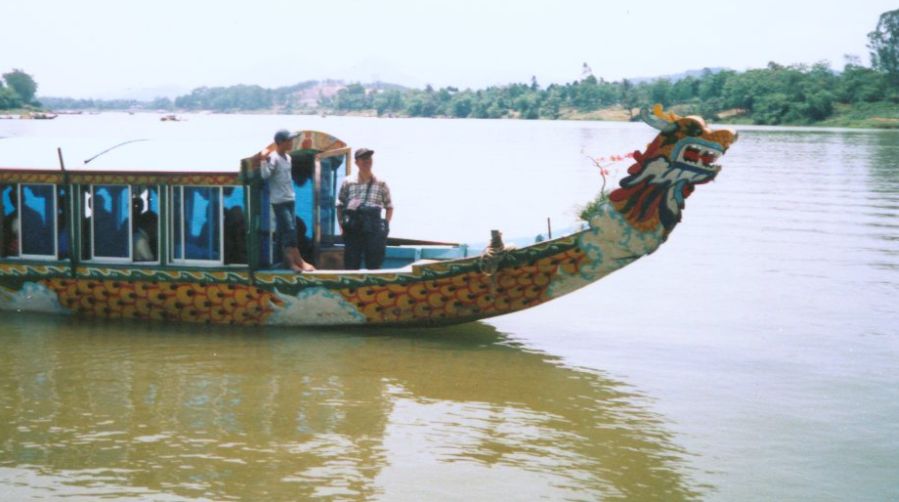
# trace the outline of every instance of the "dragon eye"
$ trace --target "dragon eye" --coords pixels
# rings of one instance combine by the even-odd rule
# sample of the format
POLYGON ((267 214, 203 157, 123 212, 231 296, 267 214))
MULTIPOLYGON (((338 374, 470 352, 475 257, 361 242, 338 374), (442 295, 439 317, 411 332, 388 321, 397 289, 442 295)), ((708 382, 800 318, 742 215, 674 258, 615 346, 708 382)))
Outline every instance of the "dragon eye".
POLYGON ((690 121, 687 125, 686 129, 686 133, 690 136, 701 136, 703 132, 703 127, 695 121, 690 121))

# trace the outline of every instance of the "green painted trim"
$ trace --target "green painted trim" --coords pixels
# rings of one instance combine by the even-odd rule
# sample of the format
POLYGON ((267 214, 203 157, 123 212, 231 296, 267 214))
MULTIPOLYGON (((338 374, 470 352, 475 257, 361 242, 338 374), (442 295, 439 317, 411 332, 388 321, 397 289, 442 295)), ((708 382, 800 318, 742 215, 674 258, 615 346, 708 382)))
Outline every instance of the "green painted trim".
POLYGON ((157 238, 159 249, 160 266, 167 266, 169 263, 170 254, 169 237, 169 233, 170 191, 168 186, 160 186, 159 185, 160 213, 159 217, 160 221, 159 234, 157 238))
MULTIPOLYGON (((156 184, 169 186, 178 185, 213 186, 234 185, 241 184, 240 173, 236 172, 203 173, 181 172, 145 172, 111 171, 68 171, 68 182, 80 184, 124 184, 129 185, 142 184, 147 185, 156 184)), ((0 173, 0 184, 25 183, 66 184, 67 179, 60 171, 19 169, 2 169, 0 173)))
MULTIPOLYGON (((68 256, 71 277, 75 278, 75 270, 78 266, 80 262, 80 248, 75 247, 76 239, 76 235, 81 233, 75 229, 74 223, 76 215, 80 216, 80 213, 74 213, 74 198, 75 184, 67 184, 65 187, 66 195, 64 199, 65 208, 64 209, 64 221, 66 225, 66 230, 69 243, 68 256)), ((59 190, 59 186, 57 186, 57 191, 59 190)))

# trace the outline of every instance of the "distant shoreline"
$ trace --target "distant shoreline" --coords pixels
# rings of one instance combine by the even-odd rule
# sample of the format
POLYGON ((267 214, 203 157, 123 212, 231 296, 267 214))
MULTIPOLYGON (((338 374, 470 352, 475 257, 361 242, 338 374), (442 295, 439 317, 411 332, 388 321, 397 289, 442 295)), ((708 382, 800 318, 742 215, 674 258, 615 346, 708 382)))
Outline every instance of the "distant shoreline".
MULTIPOLYGON (((894 116, 882 116, 884 110, 880 108, 869 110, 860 109, 849 106, 840 106, 830 118, 812 123, 785 123, 777 125, 791 127, 817 127, 875 129, 899 129, 899 104, 891 110, 885 110, 894 116)), ((182 110, 162 113, 201 113, 224 114, 266 114, 311 115, 383 118, 425 118, 402 114, 384 114, 379 116, 375 109, 368 110, 352 111, 309 110, 302 112, 287 112, 280 110, 227 111, 201 110, 182 110)), ((587 112, 580 112, 573 110, 563 110, 557 119, 543 118, 533 120, 543 120, 621 122, 637 121, 638 109, 632 111, 632 118, 625 109, 619 106, 614 106, 587 112)), ((725 110, 718 113, 718 117, 706 121, 728 125, 766 125, 764 124, 754 124, 744 110, 725 110)), ((678 105, 666 109, 682 115, 688 115, 690 111, 680 110, 678 105)), ((531 120, 516 116, 481 120, 531 120)), ((454 116, 435 116, 430 118, 457 120, 454 116)))
MULTIPOLYGON (((30 109, 21 108, 12 110, 0 110, 0 119, 15 119, 22 115, 32 115, 38 113, 49 113, 61 115, 97 114, 107 112, 169 115, 174 114, 205 114, 290 115, 307 116, 311 115, 380 118, 429 118, 454 120, 458 117, 438 115, 431 117, 417 117, 400 113, 391 113, 379 115, 375 109, 348 111, 309 109, 288 111, 275 109, 241 110, 185 110, 109 109, 30 109)), ((837 107, 833 115, 825 120, 809 123, 783 123, 778 126, 795 127, 819 127, 873 129, 899 129, 899 103, 890 109, 882 106, 868 109, 845 105, 837 107)), ((634 109, 631 116, 622 106, 613 106, 587 112, 582 112, 572 109, 561 110, 558 118, 541 118, 533 120, 550 120, 618 122, 635 121, 639 110, 634 109)), ((720 111, 715 119, 706 119, 710 122, 727 125, 763 125, 754 123, 745 111, 737 109, 720 111)), ((516 115, 491 119, 479 120, 531 120, 516 115)), ((690 114, 689 110, 683 110, 681 106, 675 105, 668 109, 681 115, 690 114)))

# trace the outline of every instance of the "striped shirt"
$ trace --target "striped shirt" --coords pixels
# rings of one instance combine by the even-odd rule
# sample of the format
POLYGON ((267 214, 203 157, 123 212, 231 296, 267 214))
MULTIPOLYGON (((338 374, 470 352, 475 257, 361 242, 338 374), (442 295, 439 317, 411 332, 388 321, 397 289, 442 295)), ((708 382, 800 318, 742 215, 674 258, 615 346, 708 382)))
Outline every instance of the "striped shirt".
POLYGON ((379 207, 385 209, 391 209, 393 206, 389 189, 386 183, 373 176, 372 179, 370 192, 366 201, 366 191, 367 191, 369 186, 368 182, 359 182, 358 177, 348 178, 344 180, 339 192, 336 204, 350 210, 358 209, 365 202, 364 206, 371 207, 379 207))

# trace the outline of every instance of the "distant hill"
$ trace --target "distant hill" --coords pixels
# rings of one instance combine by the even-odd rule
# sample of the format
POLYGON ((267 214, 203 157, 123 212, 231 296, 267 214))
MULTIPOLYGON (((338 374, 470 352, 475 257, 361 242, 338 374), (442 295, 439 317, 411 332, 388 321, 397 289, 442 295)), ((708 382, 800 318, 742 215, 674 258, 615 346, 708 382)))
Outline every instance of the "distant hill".
MULTIPOLYGON (((351 81, 340 79, 305 80, 292 85, 273 88, 249 85, 202 87, 189 90, 173 85, 128 89, 91 99, 79 99, 55 96, 39 96, 39 101, 49 108, 66 109, 162 109, 175 107, 189 109, 245 110, 267 108, 278 103, 290 103, 292 107, 316 108, 321 98, 329 99, 335 97, 339 91, 358 81, 351 81), (252 99, 237 99, 236 95, 245 96, 252 93, 252 99), (269 103, 267 96, 274 100, 269 103)), ((627 79, 634 84, 647 83, 662 79, 676 82, 687 77, 701 78, 706 72, 714 74, 727 69, 722 67, 689 70, 675 74, 647 77, 637 77, 627 79)), ((379 80, 361 84, 369 93, 393 90, 403 92, 410 90, 408 86, 379 80)))
MULTIPOLYGON (((309 108, 313 108, 318 105, 318 101, 322 98, 333 98, 341 90, 345 88, 350 84, 343 80, 328 79, 321 81, 309 81, 289 86, 281 87, 273 89, 274 94, 282 96, 292 96, 294 102, 309 108)), ((408 89, 402 85, 379 81, 376 82, 360 84, 368 91, 396 90, 403 91, 408 89)))
MULTIPOLYGON (((275 109, 288 110, 312 110, 317 108, 320 100, 333 98, 342 90, 352 84, 343 80, 327 79, 323 80, 309 80, 286 86, 267 88, 256 85, 243 85, 204 87, 173 93, 174 87, 149 88, 113 94, 99 99, 80 99, 64 97, 42 96, 38 99, 48 108, 64 110, 94 109, 105 110, 173 109, 196 110, 241 111, 275 109)), ((378 81, 361 84, 368 92, 381 92, 391 90, 403 92, 409 89, 399 84, 378 81)))
POLYGON ((643 77, 627 78, 632 83, 637 84, 646 82, 650 82, 662 79, 667 79, 673 83, 688 77, 700 78, 707 72, 712 74, 731 69, 723 67, 711 67, 713 68, 694 69, 674 74, 656 76, 652 77, 643 77))
POLYGON ((158 98, 168 98, 173 99, 178 96, 186 93, 191 90, 183 86, 173 85, 163 85, 159 86, 123 89, 122 91, 104 94, 101 99, 108 100, 124 100, 151 101, 158 98))

